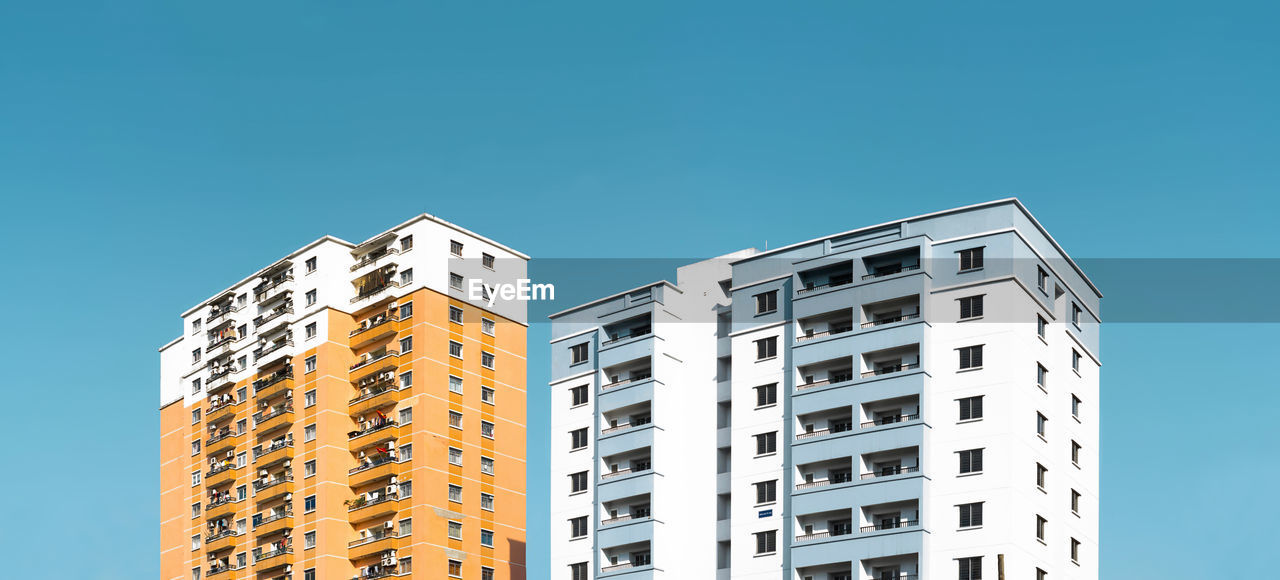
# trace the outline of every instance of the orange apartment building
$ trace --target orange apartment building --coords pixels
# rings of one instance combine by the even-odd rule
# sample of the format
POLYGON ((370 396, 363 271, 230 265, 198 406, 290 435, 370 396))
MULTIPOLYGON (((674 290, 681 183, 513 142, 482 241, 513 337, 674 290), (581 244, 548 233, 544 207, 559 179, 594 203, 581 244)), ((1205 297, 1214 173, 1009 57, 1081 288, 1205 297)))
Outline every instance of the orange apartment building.
POLYGON ((163 580, 446 578, 516 580, 525 579, 526 303, 468 299, 472 279, 491 285, 525 279, 528 256, 425 213, 357 245, 326 235, 182 313, 183 334, 161 348, 161 576, 163 580))

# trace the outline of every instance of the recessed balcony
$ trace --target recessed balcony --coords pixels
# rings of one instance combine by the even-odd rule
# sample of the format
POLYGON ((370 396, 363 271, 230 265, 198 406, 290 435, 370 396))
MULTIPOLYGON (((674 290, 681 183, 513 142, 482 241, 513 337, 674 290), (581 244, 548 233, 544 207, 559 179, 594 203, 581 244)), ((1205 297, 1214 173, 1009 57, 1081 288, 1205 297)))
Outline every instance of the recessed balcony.
POLYGON ((652 470, 651 448, 646 447, 641 449, 603 458, 602 462, 601 479, 606 481, 652 470))
POLYGON ((862 319, 861 328, 868 329, 919 319, 920 315, 920 303, 918 294, 906 297, 866 304, 862 308, 862 319))
POLYGON ((797 466, 798 478, 795 486, 798 491, 848 483, 853 481, 852 459, 846 457, 842 458, 821 461, 797 466))
POLYGON ((399 534, 393 530, 381 530, 371 533, 367 530, 363 530, 364 537, 348 543, 349 559, 356 560, 375 555, 386 550, 393 550, 399 548, 399 534))
POLYGON ((384 347, 370 353, 364 353, 358 361, 349 367, 349 379, 353 382, 357 383, 378 372, 393 371, 398 367, 400 353, 396 350, 388 349, 384 347))
POLYGON ((799 327, 795 342, 800 343, 842 334, 852 331, 854 329, 851 313, 845 309, 824 315, 807 318, 799 321, 799 327))
POLYGON ((611 526, 652 518, 652 510, 649 495, 644 494, 639 496, 610 502, 602 503, 603 511, 601 526, 611 526))
POLYGON ((253 385, 255 398, 262 400, 266 400, 294 389, 294 384, 292 367, 286 367, 286 368, 254 381, 253 385))
POLYGON ((362 415, 370 413, 376 410, 394 405, 400 401, 400 392, 393 373, 389 373, 391 377, 381 380, 371 382, 368 386, 360 388, 358 396, 349 401, 349 414, 354 415, 362 415))
POLYGON ((652 423, 651 404, 647 402, 640 404, 626 407, 606 412, 603 417, 606 426, 601 429, 601 435, 610 435, 652 423))
POLYGON ((256 548, 253 552, 254 568, 256 572, 260 573, 269 571, 293 564, 292 538, 284 538, 265 547, 256 548))
POLYGON ((205 551, 210 553, 234 547, 240 544, 241 535, 237 533, 234 529, 228 527, 219 531, 207 533, 204 540, 204 547, 205 551))
POLYGON ((394 336, 401 331, 401 325, 398 314, 389 313, 380 313, 368 319, 361 321, 360 325, 349 333, 349 343, 352 349, 359 349, 394 336))
POLYGON ((853 265, 851 261, 846 261, 817 268, 798 273, 799 285, 796 291, 797 297, 847 285, 853 283, 853 265))
POLYGON ((800 532, 795 538, 795 542, 804 542, 851 535, 853 531, 852 511, 848 509, 842 509, 818 513, 801 515, 797 519, 797 525, 800 532))
POLYGON ((853 431, 852 410, 847 407, 797 416, 798 430, 796 440, 806 440, 853 431))
POLYGON ((387 291, 402 286, 396 278, 396 264, 387 264, 352 281, 356 296, 351 299, 351 304, 371 299, 387 291))
POLYGON ((285 405, 274 407, 268 410, 253 414, 254 426, 255 431, 260 434, 265 434, 283 428, 291 426, 294 421, 294 413, 291 399, 285 405))
POLYGON ((919 420, 919 399, 918 395, 867 402, 862 405, 863 420, 860 424, 860 429, 869 429, 882 426, 919 420))
POLYGON ((348 519, 354 524, 381 517, 386 517, 396 514, 399 510, 399 487, 397 483, 389 486, 382 487, 370 492, 358 494, 353 500, 349 500, 346 504, 348 508, 348 519))
POLYGON ((885 532, 917 527, 920 525, 919 514, 919 501, 912 500, 885 503, 865 506, 860 510, 862 524, 859 530, 861 534, 868 534, 880 532, 885 532))
POLYGON ((861 378, 870 378, 918 369, 920 369, 919 344, 914 344, 865 353, 861 357, 862 367, 861 378))
POLYGON ((237 477, 239 469, 235 466, 233 461, 225 461, 223 465, 206 470, 204 474, 204 480, 206 488, 213 488, 233 482, 237 477))
POLYGON ((920 269, 920 251, 918 247, 906 249, 868 257, 863 259, 863 264, 867 274, 862 277, 864 281, 877 279, 901 273, 915 271, 920 269))
POLYGON ((294 444, 291 436, 273 441, 265 447, 255 448, 253 453, 255 466, 259 469, 269 467, 279 462, 291 460, 294 456, 294 444))
POLYGON ((804 390, 852 381, 854 377, 853 370, 853 362, 851 357, 841 357, 798 368, 800 376, 796 386, 796 390, 804 390))
POLYGON ((632 544, 607 548, 603 550, 604 556, 600 574, 602 576, 625 573, 638 568, 647 568, 652 566, 651 548, 649 540, 632 544))
POLYGON ((400 471, 399 465, 396 460, 385 454, 364 458, 359 466, 349 470, 349 485, 355 487, 366 485, 378 480, 398 476, 400 471))
POLYGON ((861 459, 863 471, 860 475, 860 481, 871 481, 903 475, 907 475, 920 472, 918 447, 908 447, 903 449, 880 451, 863 455, 861 459))
POLYGON ((602 385, 602 389, 613 389, 652 378, 652 371, 650 361, 646 358, 638 362, 633 362, 619 365, 605 369, 606 383, 602 385))
POLYGON ((292 510, 283 510, 259 519, 255 519, 254 524, 254 534, 260 537, 264 537, 274 533, 281 532, 292 529, 294 526, 292 510))
POLYGON ((234 501, 230 492, 227 492, 226 497, 222 499, 212 501, 206 505, 204 512, 205 518, 209 520, 214 520, 224 518, 232 518, 243 503, 242 501, 234 501))
POLYGON ((254 288, 254 302, 262 306, 270 304, 281 297, 286 295, 292 291, 286 284, 294 279, 292 272, 287 272, 266 281, 254 288))
POLYGON ((220 429, 212 430, 210 435, 205 441, 205 453, 209 456, 218 456, 228 451, 231 451, 243 441, 243 435, 235 431, 234 427, 227 425, 220 429))
POLYGON ((259 479, 254 480, 253 484, 254 492, 254 499, 259 503, 268 501, 294 492, 294 486, 292 474, 286 473, 278 473, 274 475, 260 475, 259 479))
POLYGON ((608 325, 604 329, 606 339, 601 342, 601 347, 605 347, 631 339, 652 334, 651 316, 647 315, 608 325))

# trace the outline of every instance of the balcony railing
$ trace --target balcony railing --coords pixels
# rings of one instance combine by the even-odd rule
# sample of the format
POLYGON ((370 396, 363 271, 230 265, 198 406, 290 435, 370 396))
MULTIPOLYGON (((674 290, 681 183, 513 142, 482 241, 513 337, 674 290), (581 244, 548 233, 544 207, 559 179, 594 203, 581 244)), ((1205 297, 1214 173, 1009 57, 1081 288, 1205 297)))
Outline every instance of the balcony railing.
POLYGON ((802 542, 833 537, 837 537, 850 534, 850 531, 824 531, 822 532, 816 532, 808 534, 804 534, 796 536, 796 542, 802 542))
POLYGON ((261 302, 268 297, 269 293, 287 282, 292 281, 293 277, 292 273, 288 273, 283 276, 268 283, 259 286, 254 289, 255 302, 261 302))
POLYGON ((230 428, 226 428, 207 438, 205 442, 205 446, 208 447, 213 445, 226 439, 235 437, 241 434, 235 430, 230 428))
POLYGON ((292 338, 278 341, 253 351, 255 362, 267 356, 272 353, 289 346, 293 346, 293 341, 292 338))
POLYGON ((844 333, 851 331, 853 328, 851 324, 834 327, 826 331, 818 332, 797 336, 796 341, 801 342, 844 333))
POLYGON ((279 450, 294 447, 294 442, 291 440, 287 440, 278 444, 273 444, 263 448, 255 448, 253 452, 253 459, 256 461, 259 457, 264 456, 279 450))
POLYGON ((208 382, 212 383, 237 371, 234 365, 227 365, 216 370, 211 370, 209 375, 208 382))
POLYGON ((294 312, 292 306, 286 306, 282 308, 277 308, 266 314, 257 317, 253 320, 255 329, 260 328, 270 322, 287 314, 291 314, 294 312))
POLYGON ((371 459, 366 463, 349 470, 349 475, 354 475, 363 471, 369 470, 380 466, 396 462, 396 460, 387 455, 381 455, 371 459))
POLYGON ((833 423, 830 427, 809 432, 799 433, 795 436, 799 440, 821 437, 836 433, 852 431, 852 421, 833 423))
POLYGON ((349 372, 353 372, 364 367, 371 365, 377 362, 390 357, 398 357, 401 352, 394 350, 388 350, 376 357, 371 358, 367 360, 360 360, 349 368, 349 372))
POLYGON ((383 394, 400 390, 393 380, 388 382, 380 383, 367 387, 368 391, 350 400, 348 405, 354 405, 367 400, 375 398, 383 394))
POLYGON ((227 493, 226 496, 219 500, 210 501, 205 507, 206 511, 225 505, 233 503, 239 503, 240 500, 235 499, 233 494, 227 493))
POLYGON ((608 340, 602 342, 601 345, 603 346, 611 344, 632 338, 652 334, 652 327, 644 327, 633 329, 625 335, 619 335, 612 337, 608 340))
POLYGON ((398 422, 394 420, 387 420, 385 422, 370 426, 362 430, 349 432, 349 439, 355 439, 371 433, 398 426, 398 422))
POLYGON ((845 483, 852 481, 852 471, 843 471, 841 472, 832 472, 827 480, 823 480, 810 482, 801 482, 796 485, 796 490, 801 490, 845 483))
POLYGON ((393 530, 391 531, 385 531, 378 533, 371 533, 369 536, 349 542, 348 548, 352 548, 390 538, 399 538, 399 533, 393 530))
POLYGON ((918 318, 921 316, 917 313, 912 313, 910 314, 904 314, 897 316, 879 319, 863 323, 862 323, 861 328, 869 328, 877 326, 895 323, 918 318))
POLYGON ((601 573, 606 573, 623 570, 630 569, 636 566, 631 563, 627 562, 621 564, 606 566, 601 569, 601 573))
POLYGON ((629 514, 624 514, 611 518, 602 520, 600 525, 610 525, 627 521, 630 521, 633 517, 629 514))
POLYGON ((903 415, 883 417, 873 421, 860 423, 860 427, 864 429, 884 425, 916 420, 920 418, 919 414, 911 414, 907 415, 903 415))
POLYGON ((398 575, 397 569, 393 566, 389 566, 384 570, 380 570, 371 572, 367 572, 363 575, 355 577, 351 580, 374 580, 396 576, 398 575))
POLYGON ((287 405, 269 410, 263 412, 255 413, 252 417, 256 425, 281 415, 293 412, 293 408, 292 405, 287 405))
POLYGON ((246 566, 240 566, 233 564, 229 564, 215 567, 211 566, 207 572, 207 577, 215 577, 223 573, 245 569, 246 566))
POLYGON ((292 368, 291 367, 288 371, 275 373, 265 378, 254 381, 253 385, 256 393, 278 383, 293 378, 292 368))
POLYGON ((237 336, 229 335, 210 343, 205 349, 205 353, 210 353, 222 346, 228 345, 237 341, 241 338, 237 336))
POLYGON ((388 323, 400 320, 398 316, 389 314, 390 315, 385 315, 378 321, 363 327, 352 330, 349 334, 349 338, 353 338, 363 333, 388 323))
POLYGON ((804 287, 797 290, 797 295, 802 294, 820 291, 825 289, 838 287, 850 284, 853 282, 851 275, 848 279, 841 278, 818 285, 807 285, 804 287))
POLYGON ((401 282, 394 280, 389 280, 381 284, 359 293, 349 301, 355 303, 383 292, 391 288, 397 288, 401 287, 401 282))
POLYGON ((279 512, 275 514, 261 519, 254 522, 254 527, 257 528, 273 522, 293 517, 293 513, 292 510, 284 510, 286 511, 279 512))
POLYGON ((919 472, 919 466, 896 466, 898 467, 889 468, 867 473, 863 473, 859 476, 861 480, 875 479, 881 477, 887 477, 910 473, 919 472))
POLYGON ((608 389, 632 383, 650 379, 652 377, 651 373, 641 373, 625 379, 619 380, 619 381, 603 385, 601 389, 608 389))
POLYGON ((878 271, 862 276, 862 280, 867 280, 896 274, 908 271, 918 270, 921 267, 918 265, 908 265, 878 271))
POLYGON ((274 557, 288 554, 292 554, 292 549, 291 542, 287 542, 285 546, 268 551, 264 551, 260 549, 256 549, 253 551, 255 563, 274 557))
POLYGON ((355 264, 350 267, 350 271, 354 272, 365 266, 375 263, 385 257, 399 253, 399 249, 392 247, 388 247, 381 250, 367 254, 355 264))
POLYGON ((366 499, 364 495, 359 496, 348 504, 349 512, 384 503, 399 500, 399 496, 390 494, 383 493, 376 499, 371 501, 366 499))
POLYGON ((226 471, 237 469, 236 465, 232 462, 227 462, 226 464, 209 468, 205 471, 204 476, 207 479, 212 476, 219 474, 226 471))
POLYGON ((918 526, 920 522, 917 520, 902 520, 897 522, 883 523, 867 526, 863 526, 859 529, 861 533, 865 533, 883 530, 904 528, 918 526))
POLYGON ((798 384, 796 388, 799 390, 814 388, 831 384, 836 384, 846 382, 852 380, 852 374, 847 374, 847 370, 846 373, 833 373, 830 378, 818 380, 808 383, 798 384))
POLYGON ((265 482, 260 479, 253 482, 253 486, 255 493, 258 493, 278 485, 292 482, 293 478, 292 474, 286 474, 286 475, 265 481, 265 482))
POLYGON ((207 544, 226 537, 233 537, 239 535, 235 529, 227 529, 220 532, 212 533, 207 533, 205 536, 204 543, 207 544))
POLYGON ((206 324, 211 324, 221 318, 229 314, 239 311, 241 307, 233 305, 228 306, 211 312, 206 319, 206 324))
POLYGON ((909 363, 878 368, 874 370, 861 373, 861 378, 866 378, 910 370, 919 368, 919 363, 909 363))

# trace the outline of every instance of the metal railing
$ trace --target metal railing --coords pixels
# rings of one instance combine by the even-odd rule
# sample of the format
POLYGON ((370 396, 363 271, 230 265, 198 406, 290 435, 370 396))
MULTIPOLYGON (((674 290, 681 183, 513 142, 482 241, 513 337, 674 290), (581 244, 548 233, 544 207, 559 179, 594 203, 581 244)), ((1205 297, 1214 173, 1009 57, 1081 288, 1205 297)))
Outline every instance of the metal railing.
POLYGON ((256 413, 252 416, 255 426, 263 422, 285 414, 294 412, 291 404, 267 411, 256 413))
POLYGON ((861 373, 862 378, 877 376, 919 368, 919 363, 909 363, 879 368, 874 370, 861 373))
POLYGON ((238 469, 238 467, 233 463, 229 462, 225 465, 216 467, 212 467, 206 470, 204 474, 205 479, 224 472, 226 471, 238 469))
POLYGON ((797 295, 806 293, 815 292, 829 288, 833 288, 851 284, 853 280, 851 275, 850 278, 846 279, 842 278, 822 284, 816 285, 805 285, 804 287, 797 290, 797 295))
POLYGON ((293 280, 293 273, 287 273, 277 279, 254 288, 254 298, 255 302, 262 302, 269 292, 278 288, 285 283, 293 280))
POLYGON ((865 533, 883 530, 894 529, 899 529, 909 527, 913 527, 919 525, 919 520, 902 520, 891 523, 883 523, 867 526, 863 526, 860 528, 860 532, 865 533))
POLYGON ((851 323, 847 326, 842 325, 840 326, 834 327, 826 331, 817 332, 798 336, 797 335, 796 342, 802 342, 819 338, 845 333, 854 330, 851 323))
POLYGON ((224 431, 210 437, 206 439, 205 443, 206 447, 211 446, 226 439, 235 437, 241 434, 235 430, 229 428, 224 431))
MULTIPOLYGON (((366 499, 364 499, 358 503, 354 501, 349 505, 349 512, 375 505, 391 501, 397 501, 401 498, 397 495, 382 493, 379 498, 371 501, 366 499)), ((365 498, 362 494, 361 498, 365 498)))
POLYGON ((351 338, 382 325, 399 320, 398 315, 391 314, 383 315, 383 318, 377 322, 364 327, 358 328, 349 333, 349 338, 351 338))
POLYGON ((292 368, 287 371, 274 373, 272 375, 265 378, 254 381, 253 385, 255 392, 263 390, 271 386, 293 378, 292 368))
POLYGON ((206 319, 206 324, 210 324, 222 317, 240 310, 240 307, 233 304, 214 312, 211 312, 206 319))
POLYGON ((234 499, 233 495, 228 494, 226 498, 221 500, 217 500, 209 502, 205 507, 206 511, 229 504, 234 503, 239 503, 241 500, 234 499))
POLYGON ((906 314, 893 317, 884 318, 862 323, 861 328, 869 328, 882 325, 900 322, 907 320, 919 318, 920 314, 916 313, 906 314))
POLYGON ((294 447, 294 442, 291 440, 287 440, 279 444, 273 444, 265 448, 255 448, 253 451, 253 459, 256 460, 261 457, 282 449, 294 447))
POLYGON ((254 492, 257 493, 282 484, 292 482, 293 478, 292 474, 286 474, 286 475, 264 482, 261 480, 255 480, 253 483, 254 492))
POLYGON ((212 352, 220 347, 226 346, 239 340, 242 337, 236 336, 227 336, 217 340, 209 344, 205 349, 206 354, 212 352))
POLYGON ((393 379, 391 381, 369 387, 367 386, 368 392, 350 400, 348 405, 353 405, 379 396, 386 393, 398 391, 399 387, 395 383, 393 379))
POLYGON ((348 547, 352 548, 390 538, 398 538, 399 536, 398 532, 394 531, 384 531, 380 533, 373 533, 366 537, 349 542, 348 547))
POLYGON ((213 567, 209 568, 206 575, 209 577, 213 577, 226 572, 242 570, 247 567, 242 565, 229 564, 225 566, 213 567))
POLYGON ((603 346, 640 336, 643 336, 652 334, 652 327, 633 328, 627 335, 619 335, 602 342, 601 345, 603 346))
POLYGON ((363 367, 370 365, 387 358, 392 357, 398 357, 401 352, 394 350, 387 350, 385 353, 379 356, 371 358, 367 360, 362 360, 349 367, 349 372, 353 372, 363 367))
POLYGON ((285 510, 287 511, 280 512, 271 516, 263 518, 254 522, 254 528, 255 528, 284 519, 293 517, 292 510, 285 510))
POLYGON ((253 321, 256 329, 259 328, 276 319, 287 314, 291 314, 294 312, 292 306, 291 305, 280 308, 273 309, 270 313, 256 317, 253 321))
POLYGON ((852 421, 833 423, 830 427, 809 432, 798 433, 795 437, 799 440, 820 437, 836 433, 852 431, 852 421))
POLYGON ((350 271, 354 272, 365 266, 375 263, 385 257, 399 253, 399 249, 392 247, 386 247, 379 251, 367 253, 360 261, 350 267, 350 271))
POLYGON ((635 382, 643 381, 652 378, 651 372, 646 372, 615 382, 603 385, 601 389, 607 389, 616 387, 635 382))
POLYGON ((877 271, 863 276, 862 279, 867 280, 896 274, 908 271, 918 270, 921 267, 918 265, 907 265, 881 271, 877 271))
POLYGON ((401 285, 399 281, 393 280, 388 280, 380 285, 364 292, 362 292, 350 300, 351 303, 355 303, 373 296, 392 288, 399 288, 401 285))
POLYGON ((255 362, 263 358, 272 353, 288 346, 293 346, 293 340, 290 338, 286 338, 285 340, 277 341, 271 344, 253 351, 255 362))
POLYGON ((349 470, 349 475, 354 475, 367 470, 382 466, 387 464, 396 463, 396 460, 386 455, 372 458, 369 463, 355 467, 349 470))
POLYGON ((870 428, 882 425, 886 425, 915 420, 920 418, 919 414, 912 414, 908 415, 904 415, 884 417, 873 421, 860 423, 860 428, 870 428))
POLYGON ((893 468, 888 468, 877 471, 861 474, 859 479, 864 480, 873 479, 881 477, 887 477, 909 473, 919 472, 919 466, 898 466, 893 468))
POLYGON ((255 563, 278 556, 292 554, 292 547, 290 541, 286 546, 270 551, 263 551, 260 549, 255 549, 253 553, 255 563))
POLYGON ((237 536, 240 534, 234 529, 229 529, 216 533, 207 533, 203 542, 207 544, 225 537, 230 537, 237 536))
POLYGON ((393 427, 398 427, 399 423, 394 420, 389 420, 385 422, 359 431, 353 431, 349 433, 349 440, 353 440, 361 437, 365 435, 393 427))

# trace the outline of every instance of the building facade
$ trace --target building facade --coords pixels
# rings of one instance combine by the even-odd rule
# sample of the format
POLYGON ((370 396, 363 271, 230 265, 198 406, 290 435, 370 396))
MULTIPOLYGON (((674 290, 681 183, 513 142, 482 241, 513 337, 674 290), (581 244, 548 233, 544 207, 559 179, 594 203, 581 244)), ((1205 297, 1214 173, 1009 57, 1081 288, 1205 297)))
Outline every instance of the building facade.
POLYGON ((528 256, 425 213, 357 245, 326 235, 182 313, 183 333, 161 349, 161 571, 165 580, 440 578, 525 579, 526 310, 523 302, 470 300, 469 281, 477 278, 491 285, 524 279, 528 256))
POLYGON ((764 252, 749 250, 680 268, 676 283, 659 282, 552 315, 552 578, 708 578, 812 580, 925 579, 1097 579, 1100 292, 1019 201, 1010 199, 950 210, 836 234, 764 252))

